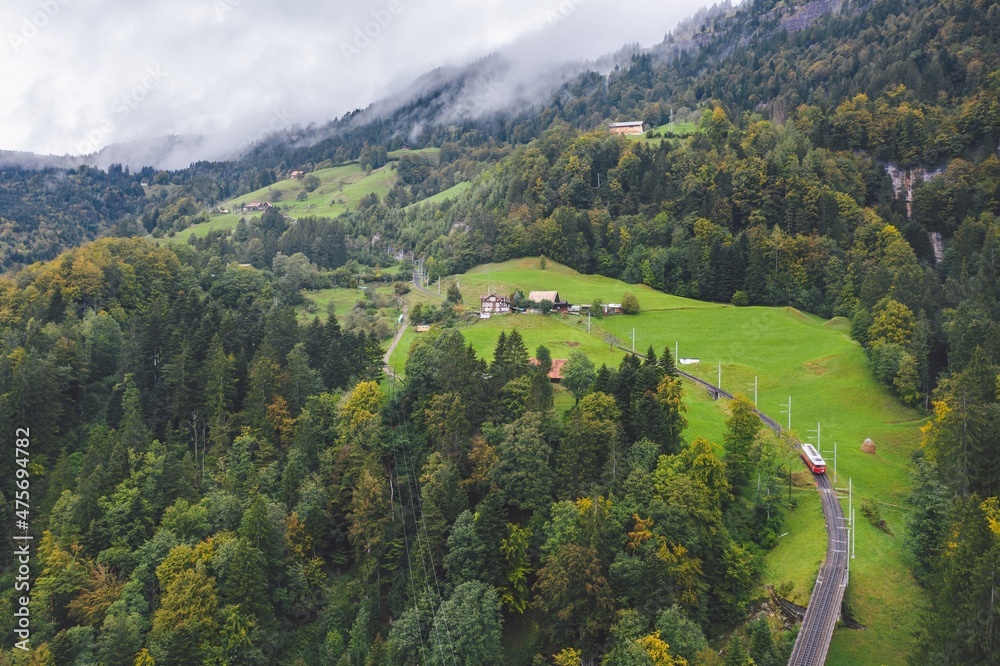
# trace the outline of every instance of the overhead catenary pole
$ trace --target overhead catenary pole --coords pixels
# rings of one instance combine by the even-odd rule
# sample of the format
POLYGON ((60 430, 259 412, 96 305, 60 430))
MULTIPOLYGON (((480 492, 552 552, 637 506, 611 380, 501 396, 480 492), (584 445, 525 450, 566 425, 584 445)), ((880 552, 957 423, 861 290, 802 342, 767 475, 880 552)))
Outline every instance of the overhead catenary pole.
POLYGON ((757 407, 758 401, 758 377, 755 375, 753 386, 752 385, 754 396, 754 406, 757 407))
POLYGON ((852 532, 851 555, 851 559, 854 559, 856 555, 856 530, 855 517, 853 508, 851 509, 852 521, 852 532))
MULTIPOLYGON (((853 531, 851 526, 846 528, 847 534, 847 542, 845 546, 847 553, 850 554, 850 545, 853 531)), ((846 565, 847 576, 849 579, 850 567, 850 557, 848 557, 846 565)))
POLYGON ((589 311, 588 310, 587 326, 588 336, 591 332, 591 316, 589 311))
POLYGON ((821 424, 817 422, 817 429, 811 429, 808 431, 810 434, 810 438, 814 433, 816 438, 815 446, 817 451, 821 456, 823 453, 821 446, 821 424))
POLYGON ((790 432, 792 421, 792 399, 790 395, 787 402, 787 406, 781 410, 781 413, 787 414, 787 428, 790 432))
POLYGON ((835 440, 834 445, 834 483, 838 482, 837 481, 837 443, 835 440))
POLYGON ((674 360, 675 364, 679 364, 680 363, 679 356, 679 342, 675 340, 675 351, 674 360))
POLYGON ((635 329, 633 326, 632 331, 632 352, 635 353, 635 329))
POLYGON ((718 381, 717 386, 720 390, 722 388, 721 384, 722 384, 721 380, 722 374, 722 369, 721 360, 718 364, 718 381))

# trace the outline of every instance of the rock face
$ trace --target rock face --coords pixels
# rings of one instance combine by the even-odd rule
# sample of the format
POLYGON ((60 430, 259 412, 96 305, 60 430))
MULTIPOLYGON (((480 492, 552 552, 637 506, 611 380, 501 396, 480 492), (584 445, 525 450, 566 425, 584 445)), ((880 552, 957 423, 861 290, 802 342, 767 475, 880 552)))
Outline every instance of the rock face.
POLYGON ((865 440, 861 447, 861 452, 874 455, 876 452, 876 447, 873 441, 870 438, 865 440))

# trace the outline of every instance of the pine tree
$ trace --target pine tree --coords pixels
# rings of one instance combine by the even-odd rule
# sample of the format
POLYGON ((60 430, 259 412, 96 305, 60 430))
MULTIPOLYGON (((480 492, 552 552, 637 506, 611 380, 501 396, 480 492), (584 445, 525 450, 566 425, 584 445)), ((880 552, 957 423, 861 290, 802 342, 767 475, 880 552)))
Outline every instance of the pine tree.
POLYGON ((675 363, 676 359, 674 359, 669 347, 670 346, 665 347, 662 355, 660 359, 660 364, 666 374, 676 378, 677 375, 677 369, 675 363))
POLYGON ((230 415, 236 382, 234 376, 235 358, 225 353, 220 336, 216 334, 211 340, 203 367, 203 408, 207 416, 213 448, 220 451, 228 447, 230 415))
POLYGON ((125 448, 134 455, 145 453, 149 443, 149 434, 144 421, 138 388, 132 375, 126 374, 120 387, 123 391, 122 398, 122 415, 119 425, 118 433, 125 448))

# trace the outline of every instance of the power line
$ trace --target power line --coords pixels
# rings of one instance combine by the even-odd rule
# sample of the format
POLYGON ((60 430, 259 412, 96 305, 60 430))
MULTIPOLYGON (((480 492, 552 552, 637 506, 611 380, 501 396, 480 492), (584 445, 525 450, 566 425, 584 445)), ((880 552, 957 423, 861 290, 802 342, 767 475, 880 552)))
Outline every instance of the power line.
MULTIPOLYGON (((403 508, 402 496, 400 493, 399 511, 402 525, 404 545, 404 549, 407 559, 407 568, 409 575, 411 591, 414 601, 414 608, 421 648, 421 657, 422 663, 427 664, 424 641, 420 619, 420 612, 413 575, 412 559, 409 549, 405 518, 403 508)), ((401 488, 401 483, 399 477, 398 460, 394 449, 393 454, 394 471, 396 478, 398 488, 401 488)))
MULTIPOLYGON (((434 580, 438 598, 443 605, 444 600, 434 563, 429 550, 429 533, 426 526, 426 522, 418 486, 416 496, 417 507, 419 508, 420 517, 424 532, 424 543, 428 550, 428 557, 431 558, 430 565, 430 569, 434 580)), ((458 665, 457 658, 446 618, 442 615, 441 619, 445 629, 453 659, 456 665, 458 665)), ((404 448, 404 454, 409 455, 410 459, 409 469, 412 472, 414 468, 412 460, 412 448, 407 454, 406 439, 404 436, 403 440, 404 448)), ((412 474, 408 475, 414 485, 416 482, 412 480, 412 474)), ((434 622, 437 623, 437 614, 436 612, 434 622)), ((411 490, 411 501, 412 503, 413 494, 411 490)), ((423 555, 421 555, 421 560, 423 563, 423 555)))
MULTIPOLYGON (((410 496, 411 510, 415 511, 419 508, 421 519, 424 526, 425 546, 429 540, 421 502, 419 498, 419 487, 417 487, 416 500, 414 496, 413 487, 416 483, 413 472, 415 467, 412 452, 407 445, 408 439, 405 434, 400 437, 398 431, 394 431, 394 442, 402 445, 402 452, 407 463, 407 489, 410 496)), ((432 597, 434 591, 430 589, 429 578, 427 571, 427 565, 424 560, 423 550, 420 546, 420 529, 414 513, 414 523, 417 540, 417 546, 424 575, 424 579, 427 591, 432 597)), ((441 620, 444 625, 453 661, 457 665, 457 657, 446 618, 442 616, 441 620)), ((444 602, 434 565, 433 559, 431 559, 430 568, 434 578, 439 602, 438 607, 444 602)), ((418 602, 411 572, 411 587, 413 591, 415 608, 418 620, 418 630, 421 635, 421 643, 423 647, 423 638, 419 623, 419 611, 418 602)), ((404 417, 401 407, 397 401, 395 407, 399 423, 403 423, 404 417)), ((436 630, 438 619, 436 609, 432 617, 432 624, 436 630)), ((438 645, 442 663, 447 661, 442 646, 438 645)), ((404 523, 404 547, 405 545, 405 521, 404 523)), ((393 456, 396 462, 395 450, 393 456)), ((397 467, 397 481, 399 480, 397 467)), ((428 558, 431 555, 428 549, 428 558)))

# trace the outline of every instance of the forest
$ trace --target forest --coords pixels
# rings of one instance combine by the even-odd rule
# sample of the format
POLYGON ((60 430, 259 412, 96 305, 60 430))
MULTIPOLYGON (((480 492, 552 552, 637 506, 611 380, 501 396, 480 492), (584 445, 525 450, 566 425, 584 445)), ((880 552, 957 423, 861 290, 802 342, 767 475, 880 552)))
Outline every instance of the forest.
MULTIPOLYGON (((576 269, 684 296, 738 306, 789 306, 824 317, 846 317, 878 380, 928 417, 916 456, 906 542, 915 576, 928 598, 911 663, 989 664, 1000 648, 994 573, 1000 561, 1000 72, 998 6, 982 0, 859 0, 792 30, 787 18, 802 4, 758 0, 708 18, 694 48, 651 50, 608 75, 582 74, 533 109, 425 128, 415 144, 441 148, 440 163, 399 157, 397 185, 337 219, 288 219, 276 208, 183 244, 147 239, 188 226, 221 201, 273 184, 291 171, 353 162, 377 169, 403 144, 412 107, 365 125, 342 119, 316 144, 274 139, 234 162, 199 163, 179 172, 80 169, 0 171, 0 331, 0 420, 5 433, 29 427, 32 518, 37 537, 31 584, 32 653, 4 652, 0 662, 18 664, 503 664, 517 644, 523 664, 778 664, 787 661, 794 633, 750 616, 764 556, 782 530, 782 443, 763 438, 750 402, 736 400, 722 442, 686 436, 685 393, 669 349, 651 349, 610 369, 575 355, 564 370, 575 404, 563 414, 554 409, 547 348, 527 349, 518 331, 506 331, 487 360, 463 340, 448 305, 416 316, 439 325, 410 348, 403 384, 382 373, 384 326, 358 322, 358 312, 308 312, 302 290, 377 280, 393 263, 403 277, 421 259, 431 280, 484 263, 540 254, 576 269), (679 108, 698 121, 690 136, 616 137, 605 130, 608 121, 636 119, 663 126, 679 108), (460 180, 473 182, 455 201, 412 205, 460 180), (889 166, 913 184, 893 182, 889 166)), ((14 636, 14 558, 0 553, 0 630, 14 636)), ((13 472, 0 481, 3 537, 12 538, 17 488, 13 472)))
MULTIPOLYGON (((709 653, 703 627, 744 617, 764 549, 773 544, 782 515, 777 493, 741 493, 758 472, 777 489, 781 454, 756 436, 761 426, 746 400, 734 407, 724 456, 707 440, 684 441, 684 395, 669 350, 626 358, 618 368, 596 368, 581 354, 567 371, 579 402, 563 418, 553 412, 548 350, 535 349, 536 367, 516 330, 502 336, 490 364, 478 357, 455 330, 425 337, 410 350, 406 383, 385 395, 377 382, 382 357, 376 339, 341 332, 334 314, 300 323, 266 273, 181 246, 168 251, 138 239, 95 242, 0 282, 4 331, 2 424, 11 430, 30 423, 33 496, 43 521, 31 604, 37 662, 61 664, 313 663, 318 649, 324 663, 502 663, 502 625, 545 617, 538 652, 621 664, 657 651, 697 663, 709 653)), ((761 621, 745 651, 770 664, 790 649, 787 635, 761 621)))

